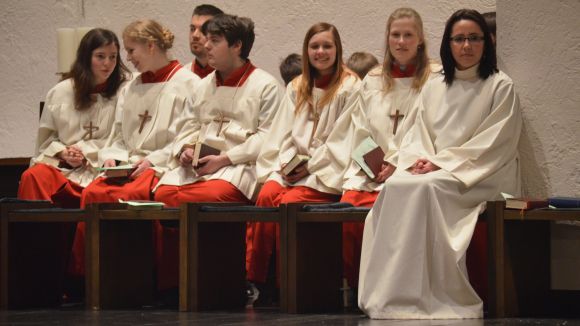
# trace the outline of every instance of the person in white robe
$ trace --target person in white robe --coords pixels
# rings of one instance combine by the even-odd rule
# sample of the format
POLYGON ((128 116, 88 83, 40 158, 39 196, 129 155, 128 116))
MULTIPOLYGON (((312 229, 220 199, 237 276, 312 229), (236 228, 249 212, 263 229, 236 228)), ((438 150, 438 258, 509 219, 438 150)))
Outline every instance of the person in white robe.
POLYGON ((67 207, 79 207, 81 191, 98 176, 98 151, 103 148, 112 129, 119 92, 129 76, 129 72, 121 60, 119 41, 113 32, 105 29, 97 28, 88 32, 81 41, 70 73, 48 92, 41 117, 36 143, 35 156, 31 161, 31 168, 23 173, 19 188, 18 197, 22 199, 49 200, 67 207))
POLYGON ((208 60, 207 51, 205 47, 207 40, 202 30, 202 25, 208 20, 220 14, 224 14, 222 10, 215 6, 210 4, 201 4, 194 8, 191 19, 189 35, 189 44, 191 52, 195 57, 192 61, 186 64, 184 68, 191 71, 202 79, 214 71, 214 68, 208 64, 208 60))
MULTIPOLYGON (((342 181, 338 174, 349 159, 349 155, 343 148, 327 146, 326 140, 348 108, 356 99, 355 95, 360 83, 359 78, 344 65, 342 58, 342 47, 338 31, 333 25, 326 23, 319 23, 312 26, 306 34, 302 53, 303 67, 301 75, 288 84, 285 97, 275 117, 265 143, 260 153, 256 168, 259 182, 264 183, 256 201, 256 206, 275 207, 282 203, 303 201, 316 202, 338 201, 341 191, 342 181), (308 161, 286 173, 282 172, 288 163, 297 159, 300 155, 308 161)), ((278 245, 277 236, 278 224, 257 222, 248 224, 246 239, 246 260, 247 278, 250 283, 249 303, 256 299, 259 288, 265 281, 271 254, 278 245)))
POLYGON ((454 319, 483 317, 482 302, 469 283, 465 261, 466 250, 470 242, 478 216, 484 210, 486 201, 499 198, 502 191, 519 196, 520 186, 517 148, 522 123, 518 100, 512 80, 496 68, 495 48, 483 17, 477 11, 464 9, 454 13, 447 22, 441 46, 441 58, 445 72, 426 83, 420 96, 416 122, 402 142, 395 173, 387 180, 365 223, 361 261, 358 301, 360 309, 372 319, 454 319))

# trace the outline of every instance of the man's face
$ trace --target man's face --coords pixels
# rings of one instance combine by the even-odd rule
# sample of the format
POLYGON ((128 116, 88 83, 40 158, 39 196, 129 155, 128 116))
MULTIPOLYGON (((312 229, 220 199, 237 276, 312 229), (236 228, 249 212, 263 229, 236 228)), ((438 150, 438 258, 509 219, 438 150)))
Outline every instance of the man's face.
POLYGON ((190 44, 190 48, 193 55, 197 57, 202 57, 206 55, 206 51, 204 47, 207 40, 203 34, 201 30, 201 26, 208 20, 214 17, 211 16, 201 15, 193 15, 191 19, 189 40, 190 44))
POLYGON ((239 55, 241 44, 236 44, 229 47, 227 40, 224 36, 220 35, 209 34, 205 46, 207 53, 208 60, 208 64, 213 67, 217 70, 223 72, 229 71, 233 66, 236 59, 239 55))

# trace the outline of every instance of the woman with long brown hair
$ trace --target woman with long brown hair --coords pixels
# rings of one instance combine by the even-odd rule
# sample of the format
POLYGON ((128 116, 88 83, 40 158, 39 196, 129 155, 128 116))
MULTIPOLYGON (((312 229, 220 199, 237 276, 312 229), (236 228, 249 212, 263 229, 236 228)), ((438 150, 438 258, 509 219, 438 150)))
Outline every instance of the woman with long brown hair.
MULTIPOLYGON (((339 161, 348 159, 348 153, 336 153, 328 149, 325 143, 336 122, 354 98, 353 94, 360 83, 358 77, 344 66, 342 55, 342 46, 339 34, 335 26, 327 23, 319 23, 312 26, 306 34, 303 45, 303 73, 288 85, 286 95, 273 121, 266 143, 262 149, 256 166, 259 182, 265 183, 259 194, 256 202, 257 206, 277 206, 281 203, 304 201, 317 202, 337 201, 341 192, 340 187, 334 178, 339 171, 335 169, 339 161), (301 160, 303 163, 295 168, 285 167, 301 160)), ((273 223, 253 223, 248 226, 246 260, 249 281, 255 283, 265 283, 269 259, 276 242, 277 225, 273 223)))

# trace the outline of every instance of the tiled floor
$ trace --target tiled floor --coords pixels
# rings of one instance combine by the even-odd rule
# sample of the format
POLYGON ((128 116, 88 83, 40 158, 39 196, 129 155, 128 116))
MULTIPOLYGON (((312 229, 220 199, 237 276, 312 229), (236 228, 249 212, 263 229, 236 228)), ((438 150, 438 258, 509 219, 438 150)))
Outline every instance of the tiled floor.
POLYGON ((286 325, 339 325, 343 326, 356 325, 367 325, 371 326, 382 325, 413 326, 452 325, 482 326, 487 325, 515 326, 524 325, 534 325, 563 326, 580 325, 580 320, 548 319, 501 319, 410 321, 388 320, 371 320, 359 313, 303 315, 281 314, 275 310, 263 309, 229 312, 180 313, 173 310, 97 311, 88 311, 81 309, 69 309, 67 310, 52 310, 10 311, 0 312, 0 325, 132 325, 273 325, 277 326, 286 325))

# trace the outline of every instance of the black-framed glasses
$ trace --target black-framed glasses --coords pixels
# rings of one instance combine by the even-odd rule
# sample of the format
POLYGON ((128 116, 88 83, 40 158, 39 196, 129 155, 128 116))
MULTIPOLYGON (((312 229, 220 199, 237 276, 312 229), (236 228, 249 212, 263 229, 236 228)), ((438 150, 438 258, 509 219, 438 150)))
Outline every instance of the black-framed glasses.
POLYGON ((466 40, 470 42, 468 43, 478 44, 484 41, 484 36, 474 35, 465 36, 463 35, 459 35, 455 36, 452 36, 449 40, 457 45, 462 45, 464 44, 466 40))

